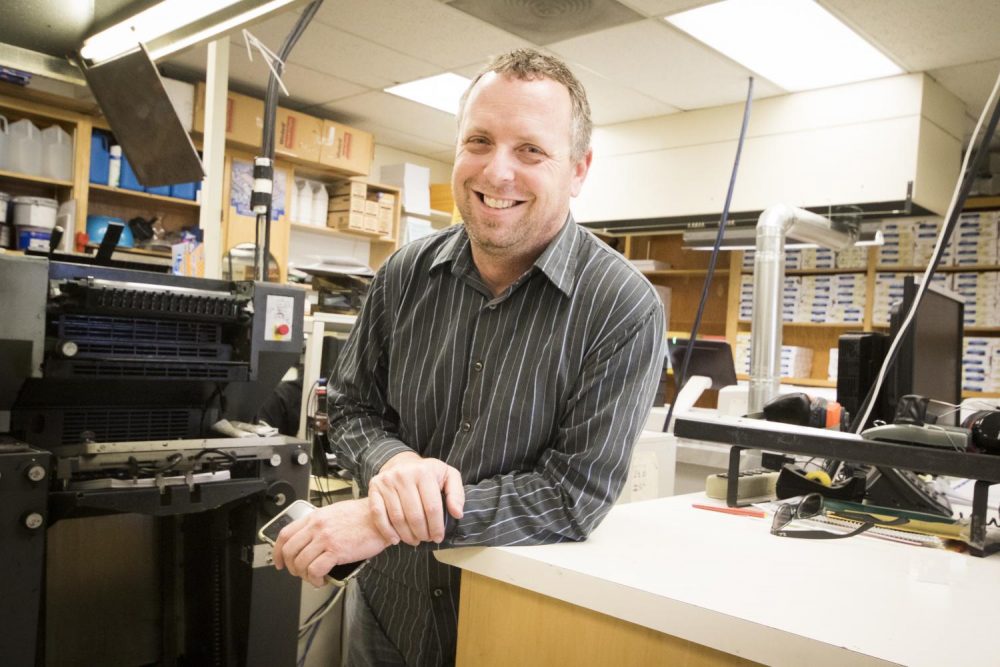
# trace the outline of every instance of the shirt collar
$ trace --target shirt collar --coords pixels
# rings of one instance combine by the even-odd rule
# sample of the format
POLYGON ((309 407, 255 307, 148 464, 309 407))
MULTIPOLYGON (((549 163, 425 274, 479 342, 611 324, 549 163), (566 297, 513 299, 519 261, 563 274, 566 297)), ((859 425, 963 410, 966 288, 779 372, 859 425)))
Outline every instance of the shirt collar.
MULTIPOLYGON (((577 259, 575 250, 577 243, 577 225, 570 213, 561 230, 533 264, 540 271, 559 289, 567 296, 572 296, 577 259)), ((452 263, 452 274, 471 266, 472 262, 468 236, 463 226, 461 230, 455 233, 438 249, 430 266, 430 272, 443 264, 452 263)))

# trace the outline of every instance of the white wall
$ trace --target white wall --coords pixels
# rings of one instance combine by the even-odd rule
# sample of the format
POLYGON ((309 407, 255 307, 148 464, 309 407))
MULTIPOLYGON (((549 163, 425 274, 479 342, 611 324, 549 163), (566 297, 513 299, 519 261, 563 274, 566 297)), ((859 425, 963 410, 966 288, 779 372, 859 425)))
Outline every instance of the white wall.
MULTIPOLYGON (((941 214, 959 171, 964 112, 960 101, 921 73, 754 101, 731 210, 762 210, 775 203, 810 206, 864 203, 904 199, 908 181, 915 181, 914 201, 941 214)), ((573 208, 578 220, 591 221, 720 213, 722 208, 736 150, 743 108, 742 103, 595 128, 594 160, 587 183, 573 208)))

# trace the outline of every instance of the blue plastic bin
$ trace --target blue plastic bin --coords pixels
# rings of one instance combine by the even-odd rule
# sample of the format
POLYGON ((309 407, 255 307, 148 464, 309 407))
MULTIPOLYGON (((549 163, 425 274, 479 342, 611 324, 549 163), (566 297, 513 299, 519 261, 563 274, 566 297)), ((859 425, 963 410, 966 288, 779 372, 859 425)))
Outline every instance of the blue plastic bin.
POLYGON ((126 189, 138 191, 145 191, 145 187, 139 183, 135 174, 126 156, 123 154, 121 158, 121 171, 119 187, 126 189))
POLYGON ((197 187, 200 183, 194 182, 177 184, 170 186, 170 196, 188 200, 195 200, 197 187))
POLYGON ((146 187, 145 191, 150 194, 165 196, 170 196, 171 186, 167 185, 168 186, 160 186, 146 187))
POLYGON ((107 185, 109 180, 109 159, 110 161, 109 149, 111 144, 110 137, 107 133, 95 130, 92 134, 91 139, 90 172, 89 179, 91 183, 107 185))

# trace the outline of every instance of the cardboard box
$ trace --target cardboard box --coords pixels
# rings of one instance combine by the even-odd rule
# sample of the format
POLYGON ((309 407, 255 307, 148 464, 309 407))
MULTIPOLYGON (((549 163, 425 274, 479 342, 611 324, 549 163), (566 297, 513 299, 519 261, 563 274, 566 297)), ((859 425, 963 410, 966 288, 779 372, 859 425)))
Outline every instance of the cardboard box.
POLYGON ((364 224, 364 231, 376 234, 378 233, 378 226, 377 205, 374 213, 366 212, 364 215, 363 226, 364 224))
POLYGON ((365 202, 364 214, 372 216, 378 216, 379 204, 377 201, 367 200, 365 202))
POLYGON ((328 214, 327 221, 327 227, 346 231, 365 232, 365 214, 357 211, 332 211, 328 214))
POLYGON ((367 184, 359 181, 346 181, 335 184, 330 188, 332 196, 340 196, 347 195, 359 197, 364 200, 367 196, 367 184))
POLYGON ((276 115, 275 142, 275 155, 290 157, 310 162, 320 162, 323 123, 320 119, 298 112, 285 109, 278 107, 276 115))
POLYGON ((330 211, 354 211, 364 213, 366 209, 366 202, 365 198, 354 195, 339 195, 330 198, 328 209, 330 211))
POLYGON ((374 138, 372 134, 326 119, 322 120, 321 136, 321 146, 319 163, 355 174, 365 176, 369 175, 374 155, 374 138))
MULTIPOLYGON (((257 147, 261 146, 264 106, 263 101, 247 96, 228 91, 227 96, 226 121, 226 137, 227 141, 251 147, 257 147)), ((196 100, 193 121, 193 128, 195 132, 204 133, 205 99, 205 85, 202 81, 196 85, 196 100)))
POLYGON ((393 231, 394 209, 393 207, 388 207, 380 204, 377 219, 377 230, 380 235, 387 236, 391 236, 393 231))

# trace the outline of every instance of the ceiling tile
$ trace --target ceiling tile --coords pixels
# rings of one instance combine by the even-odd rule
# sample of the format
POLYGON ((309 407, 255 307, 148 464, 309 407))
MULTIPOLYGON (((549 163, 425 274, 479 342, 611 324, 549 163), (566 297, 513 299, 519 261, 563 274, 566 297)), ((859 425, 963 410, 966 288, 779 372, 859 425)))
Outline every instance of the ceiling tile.
POLYGON ((592 121, 597 125, 605 125, 654 116, 659 116, 677 112, 676 108, 612 81, 581 66, 570 63, 571 68, 586 90, 591 109, 592 121))
POLYGON ((388 128, 374 125, 364 129, 373 133, 377 144, 386 146, 428 157, 447 153, 452 156, 449 161, 453 160, 454 151, 444 144, 428 140, 423 136, 400 131, 394 128, 388 128))
POLYGON ((454 145, 456 129, 456 120, 453 115, 386 93, 374 91, 332 102, 319 107, 343 118, 344 122, 367 129, 365 124, 393 129, 446 146, 454 145))
POLYGON ((993 59, 1000 57, 1000 40, 996 36, 1000 26, 1000 3, 995 0, 952 0, 944 2, 935 0, 878 0, 821 0, 821 4, 883 50, 909 71, 916 72, 993 59))
POLYGON ((362 86, 381 89, 388 86, 440 73, 442 68, 348 33, 315 21, 308 27, 291 53, 290 61, 362 86))
MULTIPOLYGON (((662 102, 684 110, 732 103, 744 100, 750 71, 656 19, 649 19, 640 23, 618 27, 551 45, 550 49, 565 58, 579 63, 605 77, 662 102)), ((768 97, 784 91, 761 77, 755 77, 755 97, 768 97)))
POLYGON ((409 0, 403 3, 396 0, 346 0, 338 3, 326 3, 321 7, 314 20, 419 59, 447 68, 452 68, 473 62, 486 61, 489 56, 516 48, 532 46, 528 42, 436 0, 409 0), (461 38, 473 34, 475 39, 461 38))
POLYGON ((367 89, 355 84, 291 62, 285 69, 283 79, 292 97, 305 105, 313 105, 333 101, 361 93, 367 89))
POLYGON ((451 148, 446 151, 442 151, 438 153, 433 153, 426 156, 438 161, 446 163, 450 165, 454 163, 455 156, 455 152, 454 148, 451 148))
POLYGON ((662 17, 671 14, 677 13, 700 6, 710 4, 719 0, 623 0, 623 3, 640 12, 652 17, 662 17))

